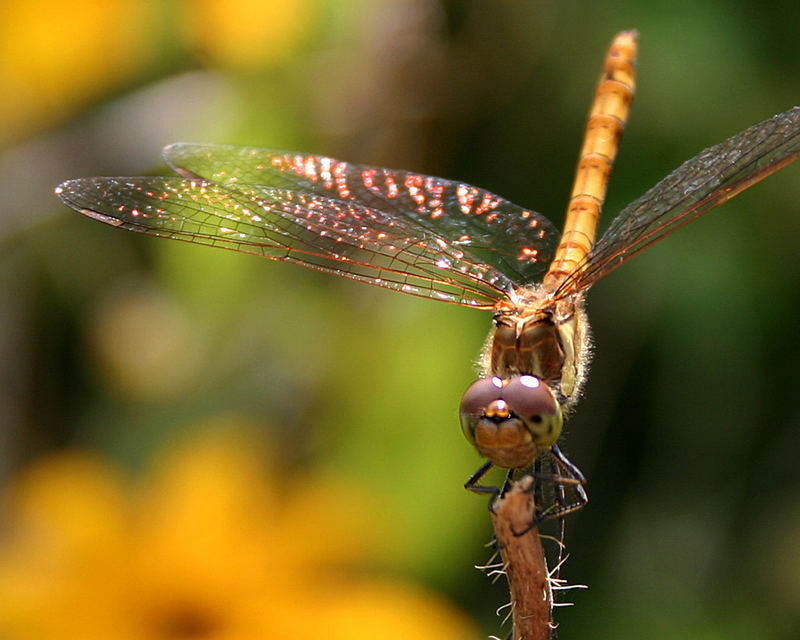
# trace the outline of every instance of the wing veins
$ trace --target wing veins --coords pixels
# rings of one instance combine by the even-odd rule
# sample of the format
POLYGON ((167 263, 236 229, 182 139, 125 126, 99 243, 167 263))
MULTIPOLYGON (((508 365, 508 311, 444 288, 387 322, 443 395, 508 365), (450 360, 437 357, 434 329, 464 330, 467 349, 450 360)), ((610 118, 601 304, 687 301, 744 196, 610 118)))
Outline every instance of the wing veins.
POLYGON ((559 288, 556 295, 562 297, 588 287, 600 278, 657 241, 736 195, 791 162, 800 157, 800 106, 787 111, 755 125, 714 146, 705 149, 672 172, 643 195, 627 205, 611 224, 595 247, 559 288), (666 207, 656 215, 648 216, 648 212, 659 208, 666 207), (685 195, 681 199, 670 199, 678 191, 685 195), (709 178, 698 184, 698 178, 707 173, 709 178))

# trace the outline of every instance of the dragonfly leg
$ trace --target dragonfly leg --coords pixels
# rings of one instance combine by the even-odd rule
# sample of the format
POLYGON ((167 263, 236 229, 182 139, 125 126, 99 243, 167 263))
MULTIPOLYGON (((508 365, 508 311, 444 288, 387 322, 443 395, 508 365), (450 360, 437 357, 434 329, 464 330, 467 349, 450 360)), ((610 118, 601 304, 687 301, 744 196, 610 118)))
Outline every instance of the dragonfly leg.
MULTIPOLYGON (((555 539, 557 547, 557 556, 553 565, 553 572, 550 577, 555 581, 559 579, 560 569, 564 560, 566 519, 563 514, 567 506, 565 486, 562 482, 552 482, 557 516, 549 516, 557 518, 557 531, 555 539)), ((533 526, 537 526, 544 520, 548 518, 548 512, 541 509, 544 504, 545 497, 543 477, 549 477, 542 473, 542 458, 538 457, 533 463, 532 472, 535 480, 534 485, 534 504, 536 508, 537 518, 533 526)))
POLYGON ((512 483, 514 479, 514 475, 515 469, 508 469, 506 475, 502 488, 499 495, 505 495, 510 488, 512 483))
POLYGON ((534 482, 532 486, 533 490, 533 496, 535 513, 538 514, 539 510, 544 503, 544 491, 543 484, 537 480, 542 475, 542 461, 540 457, 537 457, 534 462, 531 470, 534 478, 534 482))
POLYGON ((554 571, 551 577, 556 581, 560 578, 560 569, 564 561, 565 539, 566 519, 564 513, 567 504, 565 488, 563 484, 557 483, 555 486, 555 499, 558 505, 557 510, 559 514, 557 518, 557 527, 558 531, 557 548, 558 546, 556 561, 554 567, 554 571))
POLYGON ((555 502, 546 508, 538 509, 541 502, 537 503, 536 516, 529 526, 520 532, 515 532, 515 535, 523 535, 545 520, 554 519, 559 519, 563 529, 563 517, 570 513, 577 511, 588 503, 588 496, 584 487, 586 480, 582 473, 560 450, 554 443, 550 448, 550 454, 558 466, 559 473, 549 474, 540 473, 541 464, 534 464, 533 473, 535 481, 533 487, 535 499, 543 501, 543 483, 550 483, 554 486, 555 502), (565 487, 574 487, 575 499, 572 503, 567 500, 565 487))
POLYGON ((579 484, 584 485, 586 481, 585 477, 578 467, 567 458, 559 449, 556 444, 552 444, 550 450, 558 464, 568 471, 571 477, 578 481, 579 484))
POLYGON ((560 488, 561 494, 565 494, 564 487, 572 486, 576 495, 575 501, 567 504, 565 495, 562 503, 558 498, 557 490, 557 504, 541 514, 543 518, 559 518, 580 509, 588 503, 588 495, 584 486, 586 482, 585 477, 578 467, 567 458, 555 444, 550 447, 550 452, 563 474, 548 476, 540 476, 539 479, 552 482, 555 486, 560 488))
POLYGON ((465 483, 464 488, 470 491, 483 494, 488 494, 495 497, 500 495, 500 488, 476 484, 488 473, 488 471, 494 466, 491 461, 487 461, 475 472, 471 475, 465 483))

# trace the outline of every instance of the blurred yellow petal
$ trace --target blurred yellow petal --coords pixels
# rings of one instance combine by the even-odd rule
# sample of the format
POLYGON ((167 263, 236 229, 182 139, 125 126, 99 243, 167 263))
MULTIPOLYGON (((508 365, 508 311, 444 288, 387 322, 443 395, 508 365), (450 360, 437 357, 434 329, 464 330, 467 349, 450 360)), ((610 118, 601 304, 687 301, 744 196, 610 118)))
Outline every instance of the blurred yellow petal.
POLYGON ((213 63, 223 66, 247 69, 265 68, 284 60, 293 54, 314 23, 316 3, 311 0, 195 0, 184 4, 184 28, 189 45, 213 63))
POLYGON ((392 537, 394 530, 387 525, 387 514, 383 512, 379 503, 368 491, 319 478, 302 480, 294 485, 292 499, 283 509, 281 533, 287 544, 291 542, 304 551, 298 559, 306 565, 338 565, 350 563, 370 556, 381 548, 395 547, 392 537))
POLYGON ((422 590, 411 589, 405 584, 386 581, 342 581, 323 586, 315 585, 306 592, 304 602, 295 603, 294 610, 298 623, 291 637, 311 640, 319 637, 319 630, 324 629, 325 640, 348 640, 361 637, 371 637, 383 640, 462 640, 478 637, 476 631, 456 608, 446 606, 440 599, 422 590), (300 610, 303 604, 309 607, 305 612, 300 610))
POLYGON ((141 551, 148 559, 141 564, 150 573, 143 579, 166 589, 179 591, 188 578, 193 590, 230 594, 262 588, 267 580, 268 555, 275 529, 276 496, 267 472, 269 458, 250 433, 234 428, 226 428, 212 431, 192 444, 171 449, 161 459, 142 497, 139 513, 141 551))
POLYGON ((355 564, 365 565, 361 551, 388 542, 371 520, 379 518, 364 493, 337 486, 332 479, 311 478, 280 491, 268 471, 272 452, 264 449, 242 420, 222 416, 206 435, 166 451, 138 493, 130 496, 116 472, 88 455, 70 454, 46 458, 22 476, 9 496, 7 534, 0 539, 0 637, 4 640, 42 639, 155 640, 183 639, 244 640, 275 637, 312 638, 474 638, 469 623, 439 598, 410 585, 379 579, 355 579, 355 564))
POLYGON ((89 454, 77 452, 63 452, 42 457, 11 485, 8 495, 8 519, 17 526, 12 531, 24 532, 25 539, 36 538, 39 544, 53 533, 57 533, 58 539, 50 539, 69 550, 82 546, 92 547, 98 542, 120 534, 125 525, 126 504, 123 491, 124 483, 119 473, 103 461, 89 454))
POLYGON ((46 0, 42 2, 17 2, 3 3, 3 15, 0 21, 0 87, 7 99, 0 101, 0 121, 3 125, 0 142, 60 118, 111 89, 126 82, 152 58, 159 22, 156 3, 146 3, 133 0, 74 0, 68 3, 46 0))
MULTIPOLYGON (((127 524, 127 506, 119 473, 91 455, 74 452, 44 457, 19 477, 8 491, 4 534, 0 548, 0 636, 12 638, 2 633, 3 626, 39 629, 42 633, 53 625, 58 626, 83 612, 87 601, 102 605, 110 573, 124 571, 121 561, 127 524)), ((62 629, 58 637, 77 637, 62 629)))

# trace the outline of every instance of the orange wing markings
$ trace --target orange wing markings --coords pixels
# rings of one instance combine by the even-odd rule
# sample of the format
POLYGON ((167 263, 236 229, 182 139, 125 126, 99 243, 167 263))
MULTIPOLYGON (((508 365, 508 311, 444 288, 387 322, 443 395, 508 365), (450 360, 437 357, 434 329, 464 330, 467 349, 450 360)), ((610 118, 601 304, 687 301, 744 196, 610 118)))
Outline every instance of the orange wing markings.
POLYGON ((590 251, 594 241, 597 224, 604 199, 609 176, 634 93, 635 79, 634 68, 637 52, 635 31, 624 31, 616 36, 607 53, 602 74, 598 83, 590 111, 565 220, 564 230, 553 260, 543 281, 544 289, 549 292, 555 291, 568 274, 576 268, 590 251))
POLYGON ((146 234, 258 255, 264 258, 288 262, 408 294, 480 309, 492 309, 508 295, 513 283, 502 273, 456 245, 411 223, 357 203, 338 200, 316 194, 255 185, 244 185, 236 190, 202 180, 152 177, 122 178, 77 179, 63 183, 56 192, 68 205, 86 215, 107 224, 146 234))

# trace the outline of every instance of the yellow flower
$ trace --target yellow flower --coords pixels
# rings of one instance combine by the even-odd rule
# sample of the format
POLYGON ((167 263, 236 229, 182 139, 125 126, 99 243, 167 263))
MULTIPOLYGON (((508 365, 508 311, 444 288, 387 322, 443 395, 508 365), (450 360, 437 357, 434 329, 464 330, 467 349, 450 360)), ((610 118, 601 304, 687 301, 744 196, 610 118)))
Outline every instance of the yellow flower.
POLYGON ((233 640, 281 638, 356 639, 477 638, 468 621, 442 599, 402 581, 372 576, 365 571, 364 556, 381 544, 392 544, 377 527, 378 515, 368 499, 323 479, 292 480, 285 492, 262 469, 268 466, 251 439, 226 430, 167 453, 143 483, 132 487, 110 464, 88 453, 64 452, 43 458, 23 473, 7 492, 3 536, 0 540, 0 636, 5 640, 36 638, 42 640, 233 640))
POLYGON ((257 69, 269 67, 291 56, 316 23, 316 14, 323 8, 309 0, 195 0, 182 3, 182 27, 188 46, 202 58, 219 66, 247 69, 257 69))
POLYGON ((19 136, 39 126, 53 122, 129 81, 146 66, 157 53, 154 49, 158 34, 158 12, 152 5, 132 0, 74 0, 68 3, 46 0, 40 2, 19 2, 3 3, 3 15, 0 21, 0 88, 6 98, 0 102, 0 143, 19 136))

